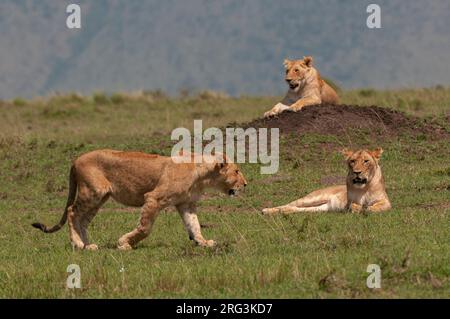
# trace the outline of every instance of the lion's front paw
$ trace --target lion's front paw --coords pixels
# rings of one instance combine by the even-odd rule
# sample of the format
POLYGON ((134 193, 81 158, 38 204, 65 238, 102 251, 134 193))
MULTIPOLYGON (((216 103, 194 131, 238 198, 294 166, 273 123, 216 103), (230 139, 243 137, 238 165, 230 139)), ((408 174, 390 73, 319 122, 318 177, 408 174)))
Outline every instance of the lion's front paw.
POLYGON ((198 245, 202 247, 214 247, 218 244, 213 240, 203 240, 205 241, 201 241, 197 242, 198 245))
POLYGON ((120 250, 124 250, 125 251, 130 250, 134 249, 133 248, 130 244, 126 243, 122 244, 120 244, 116 247, 120 250))
POLYGON ((263 215, 266 215, 275 214, 279 212, 280 211, 274 208, 264 208, 262 211, 263 215))
POLYGON ((276 104, 271 110, 264 113, 264 116, 265 118, 275 116, 285 111, 290 109, 289 106, 285 105, 281 103, 276 104))
POLYGON ((215 247, 217 245, 216 241, 212 240, 207 240, 206 242, 206 246, 209 247, 215 247))
POLYGON ((120 250, 132 250, 133 248, 130 244, 126 238, 120 238, 118 242, 118 244, 117 248, 120 250))
POLYGON ((98 246, 95 244, 89 244, 85 246, 84 249, 87 250, 98 250, 98 246))
POLYGON ((265 112, 264 115, 265 118, 268 118, 276 115, 277 113, 272 110, 265 112))
POLYGON ((363 208, 363 206, 355 203, 352 203, 350 207, 350 211, 353 213, 358 213, 362 212, 363 208))

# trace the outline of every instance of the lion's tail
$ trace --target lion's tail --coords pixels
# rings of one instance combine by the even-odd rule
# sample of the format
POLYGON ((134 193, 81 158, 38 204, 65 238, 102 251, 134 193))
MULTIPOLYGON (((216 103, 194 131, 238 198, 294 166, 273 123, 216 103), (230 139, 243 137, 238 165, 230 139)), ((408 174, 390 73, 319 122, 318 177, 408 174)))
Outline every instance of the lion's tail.
POLYGON ((67 215, 69 206, 73 205, 76 196, 77 188, 75 169, 74 165, 73 164, 70 171, 69 184, 69 192, 67 201, 65 209, 63 214, 59 223, 50 228, 49 229, 46 225, 37 222, 32 224, 32 226, 39 229, 45 233, 52 233, 57 231, 61 229, 66 222, 67 220, 67 215))

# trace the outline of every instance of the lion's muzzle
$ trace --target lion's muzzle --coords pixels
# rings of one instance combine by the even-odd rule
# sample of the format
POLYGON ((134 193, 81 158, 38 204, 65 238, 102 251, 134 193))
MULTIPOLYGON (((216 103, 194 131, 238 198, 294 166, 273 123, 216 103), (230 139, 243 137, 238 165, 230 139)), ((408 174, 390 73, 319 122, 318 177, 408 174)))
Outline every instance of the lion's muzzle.
POLYGON ((233 196, 237 194, 238 192, 239 191, 243 189, 247 186, 247 182, 246 181, 241 185, 236 185, 236 187, 231 188, 228 190, 228 194, 229 196, 233 196))
POLYGON ((367 179, 365 178, 357 177, 352 180, 353 184, 358 185, 363 185, 367 184, 367 179))
POLYGON ((286 81, 288 84, 290 89, 293 90, 294 90, 299 87, 299 85, 298 81, 289 79, 286 79, 286 81))

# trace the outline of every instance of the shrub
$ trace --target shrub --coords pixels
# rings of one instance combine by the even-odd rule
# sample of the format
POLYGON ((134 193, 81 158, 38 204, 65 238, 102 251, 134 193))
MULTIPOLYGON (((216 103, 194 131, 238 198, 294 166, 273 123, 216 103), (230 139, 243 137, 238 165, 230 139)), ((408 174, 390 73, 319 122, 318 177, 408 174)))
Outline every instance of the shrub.
POLYGON ((202 91, 197 94, 197 98, 201 100, 209 100, 224 99, 228 99, 229 97, 229 95, 223 92, 217 91, 207 90, 203 90, 205 91, 202 91))
POLYGON ((123 94, 119 93, 115 93, 111 95, 110 99, 113 104, 121 104, 125 102, 125 98, 123 94))
POLYGON ((111 101, 110 100, 107 95, 103 92, 97 92, 93 94, 93 99, 94 103, 99 104, 107 104, 111 101))
POLYGON ((374 89, 362 89, 359 91, 359 95, 363 97, 369 97, 374 96, 376 92, 375 91, 374 89))
POLYGON ((17 97, 18 98, 15 98, 12 102, 14 106, 25 106, 27 104, 26 100, 25 100, 21 98, 17 97))

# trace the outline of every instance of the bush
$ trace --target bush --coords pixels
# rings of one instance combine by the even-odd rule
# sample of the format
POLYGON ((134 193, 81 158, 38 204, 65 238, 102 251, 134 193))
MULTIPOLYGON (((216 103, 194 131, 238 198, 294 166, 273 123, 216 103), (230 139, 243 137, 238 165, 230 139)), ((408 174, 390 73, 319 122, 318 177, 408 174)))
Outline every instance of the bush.
POLYGON ((111 95, 110 99, 113 104, 121 104, 125 102, 125 98, 123 94, 119 93, 115 93, 111 95))
POLYGON ((369 97, 374 96, 376 92, 375 91, 374 89, 362 89, 359 91, 359 95, 363 97, 369 97))
POLYGON ((165 92, 159 89, 155 90, 145 90, 141 93, 147 98, 151 98, 154 100, 166 100, 169 98, 165 92))
POLYGON ((97 92, 93 94, 93 99, 94 103, 99 104, 107 104, 111 101, 110 100, 107 95, 103 92, 97 92))
POLYGON ((228 99, 229 97, 229 95, 223 92, 217 91, 207 90, 203 90, 205 91, 202 91, 197 94, 197 98, 201 100, 211 100, 224 99, 228 99))
POLYGON ((14 106, 25 106, 27 103, 24 99, 20 98, 15 98, 12 102, 14 106))

